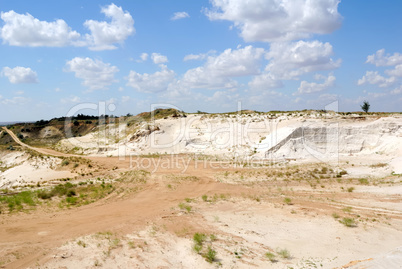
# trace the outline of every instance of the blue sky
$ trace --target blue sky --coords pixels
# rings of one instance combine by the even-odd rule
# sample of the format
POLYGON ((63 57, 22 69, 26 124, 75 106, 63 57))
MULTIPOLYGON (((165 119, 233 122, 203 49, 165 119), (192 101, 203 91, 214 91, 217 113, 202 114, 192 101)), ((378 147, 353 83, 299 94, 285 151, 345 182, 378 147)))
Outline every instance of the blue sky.
POLYGON ((188 112, 202 111, 213 112, 235 111, 240 101, 242 108, 262 111, 277 110, 322 109, 333 101, 338 101, 340 111, 359 111, 361 102, 368 100, 373 111, 400 111, 402 88, 402 27, 402 1, 375 1, 299 0, 295 1, 227 0, 195 1, 182 0, 118 1, 0 1, 0 116, 0 121, 28 121, 63 116, 74 111, 96 114, 93 110, 78 110, 103 101, 107 106, 106 113, 118 115, 148 111, 154 106, 174 106, 188 112))

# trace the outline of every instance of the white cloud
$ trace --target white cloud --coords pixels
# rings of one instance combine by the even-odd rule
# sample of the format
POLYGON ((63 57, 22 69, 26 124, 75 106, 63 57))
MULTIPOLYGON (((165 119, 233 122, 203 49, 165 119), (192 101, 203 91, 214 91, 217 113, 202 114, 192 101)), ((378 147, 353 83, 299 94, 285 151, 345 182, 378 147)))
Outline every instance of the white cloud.
POLYGON ((305 81, 301 81, 300 86, 298 89, 297 94, 307 94, 319 92, 326 90, 329 88, 334 86, 336 80, 335 76, 331 75, 329 75, 327 79, 322 83, 309 82, 305 81))
POLYGON ((373 64, 377 66, 393 66, 397 65, 402 64, 402 54, 398 53, 394 53, 393 55, 387 54, 385 54, 385 49, 380 49, 374 54, 368 56, 367 59, 366 63, 369 63, 373 64))
POLYGON ((397 94, 401 94, 402 92, 402 86, 399 86, 399 87, 391 91, 390 93, 394 95, 397 94))
POLYGON ((7 98, 3 98, 1 95, 0 97, 0 103, 6 105, 10 105, 8 104, 15 105, 22 105, 26 104, 29 100, 30 99, 21 96, 17 96, 9 99, 7 98))
POLYGON ((216 51, 212 50, 207 53, 201 54, 190 54, 185 56, 183 60, 185 61, 194 60, 203 60, 207 58, 207 57, 216 53, 216 51))
POLYGON ((340 0, 296 0, 292 1, 284 0, 268 0, 264 1, 258 0, 251 0, 247 1, 241 0, 210 0, 213 8, 209 10, 204 10, 210 20, 227 20, 233 22, 235 27, 240 29, 242 38, 247 42, 254 41, 262 41, 266 42, 295 40, 309 37, 313 34, 328 34, 340 27, 342 18, 338 12, 337 8, 340 0))
POLYGON ((155 93, 160 92, 167 90, 170 84, 174 82, 176 73, 172 70, 168 69, 165 65, 161 64, 161 70, 151 74, 143 73, 145 74, 140 74, 134 71, 130 71, 128 78, 127 86, 133 87, 135 89, 141 92, 151 93, 155 93))
POLYGON ((65 21, 60 19, 53 22, 40 21, 28 13, 24 14, 18 14, 12 10, 8 12, 1 12, 1 19, 6 23, 1 29, 1 37, 4 43, 14 46, 23 46, 38 47, 42 46, 51 47, 59 47, 71 45, 80 39, 80 34, 75 31, 72 31, 65 21))
POLYGON ((14 84, 27 83, 38 83, 37 74, 37 73, 30 68, 27 68, 18 66, 14 68, 4 67, 2 71, 2 75, 6 76, 9 80, 9 82, 14 84))
POLYGON ((78 78, 83 79, 83 85, 89 88, 89 90, 108 89, 106 88, 113 83, 118 81, 114 79, 114 74, 119 71, 116 66, 112 66, 108 63, 105 63, 99 60, 93 60, 90 58, 84 58, 76 57, 66 63, 66 72, 75 72, 75 76, 78 78))
POLYGON ((119 7, 114 4, 102 8, 101 11, 106 17, 111 18, 111 22, 89 20, 85 21, 84 25, 91 31, 91 35, 86 35, 91 50, 107 50, 116 49, 115 43, 121 43, 131 35, 135 33, 134 22, 132 17, 129 12, 125 11, 120 7, 119 7))
POLYGON ((134 21, 129 12, 123 11, 121 7, 112 4, 100 10, 106 17, 111 18, 111 22, 88 20, 83 24, 92 32, 84 37, 79 33, 72 30, 64 20, 60 19, 50 22, 39 20, 28 13, 24 14, 18 14, 12 10, 7 12, 1 12, 1 18, 5 24, 0 30, 0 35, 4 42, 12 46, 45 47, 83 46, 87 46, 92 50, 105 50, 116 49, 115 43, 122 43, 129 36, 135 33, 134 21))
POLYGON ((283 86, 282 80, 298 80, 301 75, 312 72, 337 69, 341 64, 341 60, 334 60, 330 57, 334 54, 332 47, 329 43, 324 43, 317 41, 299 41, 287 43, 289 42, 272 43, 269 52, 265 54, 267 59, 270 60, 264 71, 260 74, 254 77, 252 81, 249 82, 249 87, 253 90, 261 90, 278 88, 283 86))
POLYGON ((317 41, 297 41, 299 42, 285 43, 272 43, 270 50, 266 55, 267 59, 271 60, 265 69, 275 75, 279 79, 293 79, 303 74, 316 71, 337 69, 341 64, 341 60, 334 61, 331 57, 333 54, 333 49, 331 44, 317 41))
POLYGON ((77 96, 69 96, 71 97, 62 98, 60 101, 60 102, 65 103, 77 103, 81 102, 81 98, 77 96))
POLYGON ((402 77, 402 64, 395 66, 395 68, 390 70, 386 70, 385 73, 390 76, 392 77, 393 76, 398 77, 402 77))
POLYGON ((263 74, 256 76, 248 83, 249 87, 253 90, 260 90, 275 89, 283 87, 283 83, 281 80, 277 79, 270 73, 263 73, 263 74))
POLYGON ((171 20, 177 20, 186 18, 190 17, 188 13, 186 12, 175 12, 172 17, 171 20))
POLYGON ((155 64, 161 64, 166 63, 168 62, 168 58, 165 56, 161 54, 157 53, 152 53, 151 58, 155 64))
POLYGON ((183 87, 216 89, 217 88, 231 88, 237 86, 237 82, 232 79, 234 77, 239 77, 259 74, 260 61, 265 50, 261 48, 253 48, 251 45, 244 48, 240 48, 236 50, 228 49, 216 57, 209 56, 204 66, 203 66, 188 70, 184 75, 180 83, 183 87))
POLYGON ((140 55, 140 59, 143 61, 147 61, 149 55, 147 53, 143 53, 140 55))
POLYGON ((132 99, 131 98, 130 96, 122 96, 121 98, 121 102, 124 103, 128 102, 132 99))
POLYGON ((367 84, 377 85, 382 88, 385 88, 394 85, 396 82, 396 78, 394 77, 385 78, 378 73, 378 71, 367 71, 365 75, 362 78, 358 80, 357 84, 360 86, 369 83, 367 84))

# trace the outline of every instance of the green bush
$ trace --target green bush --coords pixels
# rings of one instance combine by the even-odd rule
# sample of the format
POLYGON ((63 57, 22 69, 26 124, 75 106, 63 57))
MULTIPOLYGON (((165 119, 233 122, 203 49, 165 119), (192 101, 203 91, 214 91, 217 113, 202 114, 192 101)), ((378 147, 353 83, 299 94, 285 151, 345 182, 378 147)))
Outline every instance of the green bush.
POLYGON ((201 247, 206 238, 206 235, 202 233, 195 233, 193 237, 193 239, 195 243, 196 244, 201 245, 201 247))
POLYGON ((338 221, 343 224, 347 227, 355 227, 357 226, 355 220, 352 218, 344 218, 341 220, 338 221))
POLYGON ((210 263, 214 262, 216 258, 216 253, 217 255, 216 251, 211 248, 211 246, 208 246, 208 249, 206 254, 205 255, 205 259, 210 263))
POLYGON ((274 253, 268 252, 266 253, 265 254, 266 258, 268 258, 273 264, 273 262, 277 262, 276 258, 275 260, 276 256, 274 253))
POLYGON ((286 203, 288 205, 292 205, 292 201, 289 197, 285 197, 287 198, 284 198, 284 203, 286 203))
POLYGON ((291 256, 290 252, 286 249, 281 249, 279 250, 278 251, 278 256, 279 254, 282 258, 286 259, 290 259, 291 257, 291 256))

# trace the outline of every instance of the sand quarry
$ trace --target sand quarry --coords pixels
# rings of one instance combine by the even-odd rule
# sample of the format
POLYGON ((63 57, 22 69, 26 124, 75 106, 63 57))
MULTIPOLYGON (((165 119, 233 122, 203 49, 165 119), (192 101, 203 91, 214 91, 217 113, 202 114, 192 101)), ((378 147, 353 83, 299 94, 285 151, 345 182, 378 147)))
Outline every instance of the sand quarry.
POLYGON ((121 124, 106 125, 85 136, 61 140, 53 149, 29 147, 13 137, 20 145, 19 150, 1 152, 0 188, 4 197, 27 190, 40 192, 34 206, 23 204, 19 210, 3 205, 0 216, 0 268, 402 268, 402 117, 398 115, 379 116, 312 112, 306 114, 296 113, 266 114, 192 115, 176 118, 170 117, 135 125, 121 124), (56 185, 67 183, 71 195, 46 197, 56 185))

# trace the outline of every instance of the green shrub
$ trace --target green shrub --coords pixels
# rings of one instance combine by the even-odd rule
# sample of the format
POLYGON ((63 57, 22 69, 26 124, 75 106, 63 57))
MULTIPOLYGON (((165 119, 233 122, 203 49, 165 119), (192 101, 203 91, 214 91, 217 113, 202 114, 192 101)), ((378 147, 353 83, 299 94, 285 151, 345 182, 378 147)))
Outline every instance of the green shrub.
POLYGON ((347 227, 355 227, 357 226, 355 220, 352 218, 344 218, 341 220, 338 221, 343 224, 347 227))
POLYGON ((207 195, 203 195, 202 198, 203 201, 206 202, 208 201, 208 196, 207 195))
POLYGON ((291 257, 291 256, 290 252, 286 249, 281 249, 277 251, 278 255, 279 255, 283 258, 286 259, 290 259, 291 257))
POLYGON ((359 179, 358 179, 360 184, 364 185, 368 185, 369 183, 367 178, 361 178, 359 179))
POLYGON ((195 244, 201 245, 201 247, 206 238, 206 235, 202 233, 195 233, 193 237, 193 242, 194 240, 195 244))
POLYGON ((292 205, 292 201, 289 197, 285 197, 287 198, 284 198, 284 203, 286 203, 288 205, 292 205))
POLYGON ((192 209, 193 208, 189 205, 184 203, 180 203, 179 206, 180 209, 185 210, 186 210, 187 213, 190 213, 192 209))
POLYGON ((67 197, 66 200, 67 203, 73 205, 77 204, 78 200, 78 198, 76 197, 67 197))
POLYGON ((42 190, 38 191, 38 198, 46 200, 47 199, 51 199, 53 196, 54 195, 50 192, 42 190))
POLYGON ((339 214, 335 213, 333 213, 332 216, 335 220, 336 219, 340 218, 339 214))
POLYGON ((274 253, 268 252, 266 254, 265 252, 265 257, 269 259, 271 263, 277 262, 276 258, 275 260, 276 256, 274 253))
POLYGON ((202 245, 196 244, 194 244, 193 249, 198 255, 200 253, 202 249, 202 245))
POLYGON ((216 251, 211 248, 211 246, 208 246, 208 249, 206 254, 205 255, 205 259, 210 263, 214 262, 216 258, 216 253, 217 255, 216 251))

